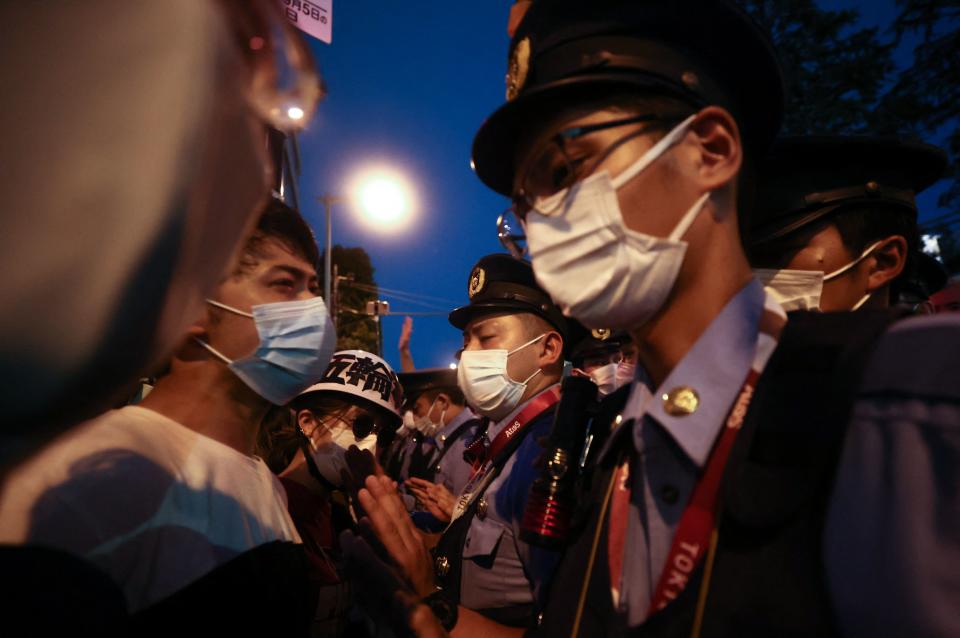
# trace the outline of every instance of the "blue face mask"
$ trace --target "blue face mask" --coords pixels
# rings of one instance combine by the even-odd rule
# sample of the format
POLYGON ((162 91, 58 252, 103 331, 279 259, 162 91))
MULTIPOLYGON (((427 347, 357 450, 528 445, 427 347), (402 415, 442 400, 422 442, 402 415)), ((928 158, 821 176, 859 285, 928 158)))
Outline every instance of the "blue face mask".
POLYGON ((321 378, 328 365, 336 344, 336 334, 323 299, 316 297, 307 300, 269 303, 254 306, 250 314, 216 301, 206 300, 210 304, 228 311, 254 320, 260 339, 260 344, 253 354, 232 361, 204 341, 195 338, 196 342, 228 365, 235 374, 260 396, 276 405, 284 405, 321 378))

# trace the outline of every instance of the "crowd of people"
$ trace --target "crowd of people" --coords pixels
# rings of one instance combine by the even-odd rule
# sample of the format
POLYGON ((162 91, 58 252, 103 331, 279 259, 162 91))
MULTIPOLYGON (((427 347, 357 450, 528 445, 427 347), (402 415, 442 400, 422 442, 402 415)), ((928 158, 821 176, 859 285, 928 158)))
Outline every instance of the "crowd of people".
POLYGON ((779 136, 784 104, 782 73, 767 35, 730 1, 520 0, 510 13, 506 103, 481 124, 473 145, 473 168, 487 186, 509 198, 523 235, 500 233, 507 253, 482 256, 465 276, 468 303, 449 312, 449 323, 464 336, 456 369, 415 369, 408 323, 398 348, 403 370, 395 372, 380 353, 341 348, 318 282, 319 249, 308 223, 275 189, 278 167, 267 140, 307 122, 323 89, 304 44, 272 0, 127 3, 94 0, 65 6, 4 4, 0 23, 42 25, 6 40, 0 74, 24 89, 7 105, 4 194, 14 204, 0 234, 7 274, 2 288, 3 450, 0 460, 0 573, 6 634, 169 635, 173 632, 284 636, 957 636, 960 625, 960 281, 920 249, 916 196, 945 174, 946 154, 934 146, 901 138, 833 135, 779 136), (75 106, 53 123, 36 104, 68 86, 75 106), (48 160, 42 163, 16 143, 21 135, 48 160), (130 114, 118 119, 109 105, 123 99, 130 114), (107 24, 93 43, 82 25, 107 24))

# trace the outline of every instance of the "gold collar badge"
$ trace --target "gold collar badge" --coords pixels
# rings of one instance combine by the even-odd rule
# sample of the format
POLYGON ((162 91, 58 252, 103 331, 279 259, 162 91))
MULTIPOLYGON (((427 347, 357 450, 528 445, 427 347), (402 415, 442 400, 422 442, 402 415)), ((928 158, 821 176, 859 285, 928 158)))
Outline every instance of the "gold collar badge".
POLYGON ((530 39, 527 37, 520 41, 514 49, 508 68, 508 73, 506 79, 506 98, 509 102, 514 99, 522 89, 526 81, 529 69, 529 63, 531 50, 530 39))

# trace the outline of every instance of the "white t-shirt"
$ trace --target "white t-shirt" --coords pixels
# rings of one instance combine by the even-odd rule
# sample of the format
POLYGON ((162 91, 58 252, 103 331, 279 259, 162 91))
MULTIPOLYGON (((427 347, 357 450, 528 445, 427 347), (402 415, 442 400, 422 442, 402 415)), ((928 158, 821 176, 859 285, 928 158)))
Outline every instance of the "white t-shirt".
POLYGON ((10 474, 0 494, 0 543, 48 545, 82 556, 108 573, 123 589, 132 612, 157 602, 246 550, 277 540, 301 542, 288 512, 283 487, 261 459, 248 456, 146 408, 130 406, 104 414, 70 431, 10 474))

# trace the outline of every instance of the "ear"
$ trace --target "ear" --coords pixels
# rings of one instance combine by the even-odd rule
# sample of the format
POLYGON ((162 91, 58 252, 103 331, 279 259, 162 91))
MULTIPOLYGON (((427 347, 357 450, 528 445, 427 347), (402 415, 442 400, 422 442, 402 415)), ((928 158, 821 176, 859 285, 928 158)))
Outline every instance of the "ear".
POLYGON ((298 411, 296 416, 298 425, 302 433, 308 437, 312 436, 317 427, 317 421, 312 412, 306 408, 302 410, 298 411))
POLYGON ((436 396, 436 407, 442 412, 448 409, 451 405, 451 401, 450 396, 442 392, 436 396))
POLYGON ((894 235, 885 239, 874 250, 871 256, 867 284, 868 293, 877 290, 887 285, 902 273, 906 264, 907 254, 907 243, 905 237, 898 235, 894 235))
POLYGON ((538 362, 541 368, 546 367, 563 361, 563 340, 560 334, 554 331, 549 331, 541 341, 541 350, 538 362))
POLYGON ((702 191, 716 191, 734 182, 742 166, 743 152, 740 134, 735 120, 727 110, 717 106, 709 106, 700 111, 691 125, 690 131, 698 142, 699 160, 697 164, 697 173, 702 191))

